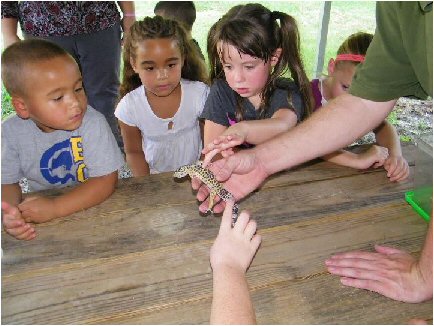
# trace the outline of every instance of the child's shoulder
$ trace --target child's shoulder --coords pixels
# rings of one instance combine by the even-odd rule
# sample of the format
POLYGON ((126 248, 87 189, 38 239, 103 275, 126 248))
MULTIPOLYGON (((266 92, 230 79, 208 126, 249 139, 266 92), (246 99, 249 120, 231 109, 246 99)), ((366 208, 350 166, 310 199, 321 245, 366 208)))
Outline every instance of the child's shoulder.
POLYGON ((202 90, 209 89, 209 86, 206 84, 200 81, 194 81, 186 79, 181 79, 181 83, 184 89, 191 89, 195 90, 197 89, 202 90))
POLYGON ((183 94, 183 96, 187 96, 187 98, 192 97, 201 97, 199 98, 207 97, 210 89, 208 85, 200 81, 194 81, 183 79, 181 79, 182 91, 186 94, 183 94))
POLYGON ((23 119, 18 116, 19 115, 13 114, 12 115, 8 117, 3 121, 1 125, 2 127, 2 134, 14 133, 18 133, 22 132, 27 133, 31 130, 31 125, 35 123, 30 119, 23 119))
POLYGON ((289 91, 298 91, 299 89, 295 82, 291 79, 282 77, 277 79, 276 80, 276 89, 284 90, 289 91))

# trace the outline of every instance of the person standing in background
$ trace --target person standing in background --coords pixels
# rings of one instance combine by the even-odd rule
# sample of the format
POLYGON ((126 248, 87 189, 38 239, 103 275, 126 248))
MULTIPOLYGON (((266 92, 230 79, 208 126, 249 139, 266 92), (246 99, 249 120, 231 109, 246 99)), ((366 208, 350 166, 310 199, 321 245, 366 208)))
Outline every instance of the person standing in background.
POLYGON ((116 119, 114 115, 114 110, 119 90, 119 84, 122 32, 126 35, 135 20, 135 7, 133 1, 117 1, 122 13, 122 20, 115 1, 2 1, 1 6, 1 16, 2 34, 5 48, 21 39, 17 36, 17 27, 19 21, 24 39, 35 38, 42 38, 58 44, 71 54, 78 63, 83 76, 83 82, 89 104, 104 115, 108 122, 119 146, 123 147, 122 141, 116 119))

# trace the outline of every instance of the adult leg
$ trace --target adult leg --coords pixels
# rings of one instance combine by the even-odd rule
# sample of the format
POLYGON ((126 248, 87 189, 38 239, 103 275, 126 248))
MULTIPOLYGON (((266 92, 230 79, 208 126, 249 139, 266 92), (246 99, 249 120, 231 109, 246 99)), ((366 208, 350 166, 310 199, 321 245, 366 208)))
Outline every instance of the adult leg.
POLYGON ((120 148, 124 148, 117 121, 114 114, 117 98, 118 100, 121 50, 121 29, 119 24, 115 24, 113 27, 96 33, 77 35, 77 50, 83 77, 83 82, 90 105, 105 116, 117 141, 120 148))

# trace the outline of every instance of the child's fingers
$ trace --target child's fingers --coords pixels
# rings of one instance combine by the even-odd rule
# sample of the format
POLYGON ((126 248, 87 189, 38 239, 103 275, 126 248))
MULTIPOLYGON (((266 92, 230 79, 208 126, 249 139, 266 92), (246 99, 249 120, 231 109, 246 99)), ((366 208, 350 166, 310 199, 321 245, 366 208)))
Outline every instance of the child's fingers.
POLYGON ((210 163, 214 156, 220 152, 220 149, 216 148, 217 149, 213 149, 213 150, 206 153, 204 159, 202 163, 202 167, 204 167, 204 168, 210 163))
POLYGON ((27 223, 24 225, 19 227, 13 228, 5 228, 6 232, 15 237, 19 239, 23 239, 35 232, 33 228, 28 224, 27 223))
POLYGON ((246 236, 249 240, 252 239, 256 232, 257 228, 257 224, 255 220, 250 220, 247 225, 244 232, 246 236))
POLYGON ((232 219, 232 209, 234 204, 232 201, 228 201, 226 204, 226 205, 222 218, 220 226, 220 232, 223 232, 231 229, 232 219))
POLYGON ((248 212, 246 211, 242 211, 239 215, 237 221, 234 226, 234 230, 238 231, 236 232, 244 233, 244 231, 249 221, 249 219, 250 217, 248 212))
POLYGON ((387 176, 390 177, 394 175, 397 170, 398 165, 396 161, 393 161, 395 162, 391 163, 388 169, 388 171, 387 176))
POLYGON ((252 239, 251 242, 252 248, 254 253, 255 252, 258 250, 258 249, 261 243, 262 239, 261 235, 257 234, 255 234, 252 239))
POLYGON ((409 171, 408 167, 404 167, 401 171, 399 171, 396 175, 391 178, 390 177, 390 181, 400 181, 404 180, 408 177, 409 173, 409 171))
POLYGON ((23 219, 19 219, 12 215, 6 214, 3 217, 3 225, 5 229, 11 229, 21 227, 25 225, 25 223, 23 219))

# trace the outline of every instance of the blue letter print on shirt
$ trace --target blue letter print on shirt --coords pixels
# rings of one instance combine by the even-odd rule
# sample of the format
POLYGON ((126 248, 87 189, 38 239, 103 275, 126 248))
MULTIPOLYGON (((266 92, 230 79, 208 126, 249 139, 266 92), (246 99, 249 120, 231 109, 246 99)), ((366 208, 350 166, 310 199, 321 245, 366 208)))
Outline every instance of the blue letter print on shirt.
POLYGON ((57 143, 47 150, 42 156, 40 163, 40 169, 43 176, 50 184, 65 184, 71 180, 73 182, 84 182, 87 178, 85 165, 83 160, 81 145, 81 137, 73 137, 74 141, 70 139, 57 143), (74 169, 74 163, 78 163, 77 169, 74 169), (76 154, 77 149, 80 149, 80 155, 76 154))

